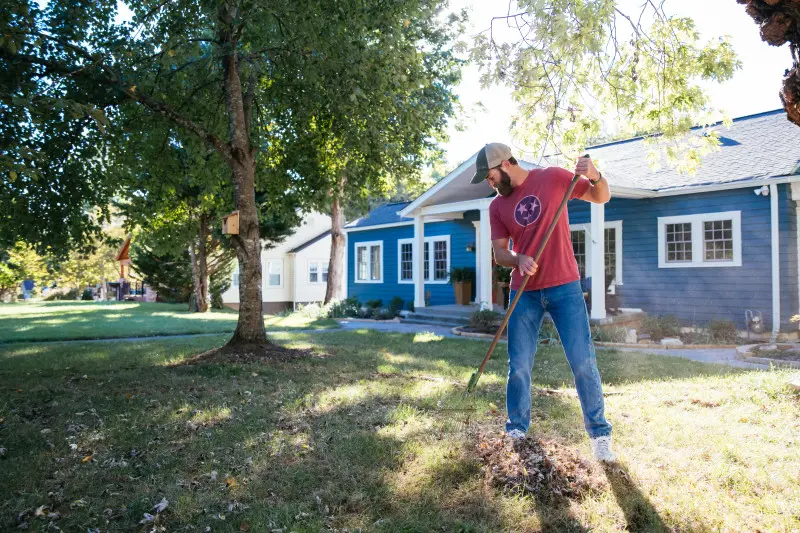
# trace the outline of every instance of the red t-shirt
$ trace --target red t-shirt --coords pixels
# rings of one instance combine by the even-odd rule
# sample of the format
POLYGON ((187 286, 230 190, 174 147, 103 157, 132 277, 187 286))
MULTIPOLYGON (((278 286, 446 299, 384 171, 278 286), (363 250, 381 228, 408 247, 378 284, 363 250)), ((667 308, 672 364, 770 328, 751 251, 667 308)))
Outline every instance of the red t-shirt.
MULTIPOLYGON (((509 197, 495 196, 489 207, 492 240, 511 237, 514 252, 533 256, 556 213, 573 177, 571 172, 562 168, 532 169, 523 183, 515 189, 509 197)), ((580 277, 572 246, 566 206, 539 260, 537 273, 529 280, 525 290, 536 290, 578 281, 580 277)), ((576 185, 570 198, 580 198, 592 184, 583 176, 576 185)), ((514 267, 510 286, 512 290, 518 290, 524 277, 514 267)))

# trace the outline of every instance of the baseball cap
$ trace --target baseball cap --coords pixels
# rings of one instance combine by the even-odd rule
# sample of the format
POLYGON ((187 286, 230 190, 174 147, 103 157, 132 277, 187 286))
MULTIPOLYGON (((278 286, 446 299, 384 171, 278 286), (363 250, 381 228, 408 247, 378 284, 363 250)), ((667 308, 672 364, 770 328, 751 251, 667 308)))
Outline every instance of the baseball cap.
POLYGON ((478 153, 476 160, 476 171, 471 181, 472 185, 484 181, 490 169, 500 165, 502 161, 507 160, 512 157, 511 149, 506 145, 502 143, 488 143, 478 153))

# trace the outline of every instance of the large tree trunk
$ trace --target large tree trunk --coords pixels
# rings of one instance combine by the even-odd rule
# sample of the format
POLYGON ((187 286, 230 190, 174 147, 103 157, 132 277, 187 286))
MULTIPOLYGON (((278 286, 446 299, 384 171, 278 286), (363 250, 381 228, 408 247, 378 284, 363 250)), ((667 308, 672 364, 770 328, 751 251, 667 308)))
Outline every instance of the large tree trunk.
POLYGON ((201 289, 200 282, 200 275, 198 266, 197 255, 195 249, 195 243, 191 242, 188 248, 192 269, 193 291, 194 300, 190 300, 188 312, 199 312, 200 308, 201 289))
POLYGON ((239 235, 234 238, 240 267, 240 303, 237 327, 227 346, 251 344, 268 344, 262 311, 262 282, 261 249, 258 214, 256 205, 254 179, 256 150, 251 146, 248 117, 251 113, 253 84, 251 83, 247 101, 244 97, 238 65, 237 52, 239 29, 236 25, 241 23, 237 3, 233 1, 219 3, 219 40, 226 52, 222 59, 224 76, 224 87, 229 130, 231 153, 228 163, 231 169, 234 183, 236 208, 239 212, 239 235))
POLYGON ((333 197, 331 204, 331 250, 330 254, 326 292, 324 303, 327 304, 341 295, 344 281, 345 247, 345 238, 343 230, 344 224, 344 215, 341 203, 345 178, 341 178, 337 193, 333 197))
POLYGON ((207 253, 207 236, 208 230, 207 226, 208 222, 204 216, 201 216, 200 221, 199 241, 197 262, 198 280, 199 291, 196 295, 197 307, 197 311, 202 313, 210 311, 209 282, 209 275, 207 263, 208 256, 207 253))

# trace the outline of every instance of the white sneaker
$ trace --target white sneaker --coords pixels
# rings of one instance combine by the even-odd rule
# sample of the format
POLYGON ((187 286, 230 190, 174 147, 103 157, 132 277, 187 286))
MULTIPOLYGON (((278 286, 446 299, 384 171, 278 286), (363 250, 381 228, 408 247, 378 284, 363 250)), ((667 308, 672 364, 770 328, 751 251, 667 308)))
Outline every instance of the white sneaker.
POLYGON ((525 433, 518 429, 514 429, 512 430, 507 432, 506 435, 511 439, 514 441, 522 440, 526 438, 526 437, 525 433))
POLYGON ((603 462, 612 462, 616 461, 616 457, 611 448, 612 439, 610 435, 608 436, 602 436, 590 439, 593 454, 596 460, 603 462))

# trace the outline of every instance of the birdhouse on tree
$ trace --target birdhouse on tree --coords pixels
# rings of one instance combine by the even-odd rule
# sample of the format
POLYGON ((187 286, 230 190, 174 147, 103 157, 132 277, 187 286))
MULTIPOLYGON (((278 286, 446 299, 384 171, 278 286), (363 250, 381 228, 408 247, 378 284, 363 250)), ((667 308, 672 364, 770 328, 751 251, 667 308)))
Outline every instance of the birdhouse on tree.
POLYGON ((231 213, 223 218, 222 230, 224 234, 230 234, 239 235, 239 211, 237 210, 231 213))

